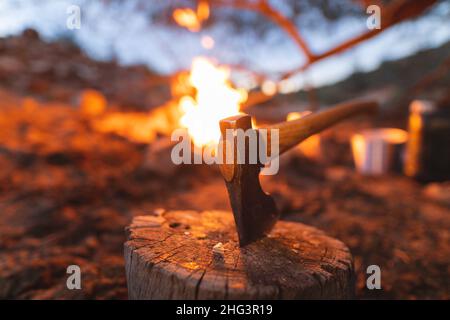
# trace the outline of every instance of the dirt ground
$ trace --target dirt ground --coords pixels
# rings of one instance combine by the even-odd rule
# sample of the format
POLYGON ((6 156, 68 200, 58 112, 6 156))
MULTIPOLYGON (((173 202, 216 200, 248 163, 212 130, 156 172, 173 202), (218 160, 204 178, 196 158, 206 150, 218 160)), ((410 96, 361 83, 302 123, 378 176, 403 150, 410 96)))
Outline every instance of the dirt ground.
MULTIPOLYGON (((13 76, 5 71, 5 65, 0 63, 0 298, 20 299, 127 299, 123 253, 124 229, 134 216, 150 214, 159 209, 229 209, 225 186, 217 168, 201 165, 159 169, 149 164, 149 145, 141 143, 135 143, 116 135, 96 132, 89 121, 71 102, 81 88, 89 85, 89 81, 66 87, 64 99, 52 91, 52 83, 58 82, 59 74, 47 73, 48 91, 35 87, 34 98, 28 97, 28 86, 41 76, 39 72, 12 83, 13 76), (82 290, 67 290, 66 285, 66 267, 73 264, 80 265, 82 272, 82 290)), ((284 157, 279 175, 263 179, 263 186, 276 197, 284 219, 303 222, 320 228, 348 245, 354 257, 357 279, 357 299, 450 299, 450 188, 448 184, 422 185, 399 174, 371 178, 360 176, 354 171, 348 142, 350 135, 360 128, 371 124, 366 121, 346 122, 323 134, 323 160, 313 162, 294 152, 284 157), (366 267, 373 264, 379 265, 382 272, 382 290, 369 290, 365 288, 366 267)), ((3 59, 11 49, 3 42, 0 46, 3 59)), ((111 102, 116 98, 106 95, 111 102)))

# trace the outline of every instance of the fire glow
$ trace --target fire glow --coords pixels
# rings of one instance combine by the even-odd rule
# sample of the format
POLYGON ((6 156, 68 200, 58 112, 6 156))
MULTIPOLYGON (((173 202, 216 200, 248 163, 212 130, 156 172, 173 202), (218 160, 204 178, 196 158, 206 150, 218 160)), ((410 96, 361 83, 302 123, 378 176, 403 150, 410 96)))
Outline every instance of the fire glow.
POLYGON ((173 13, 173 18, 177 24, 188 29, 189 31, 194 32, 198 32, 201 28, 203 22, 209 18, 210 12, 209 6, 208 2, 203 0, 204 1, 199 1, 198 6, 196 11, 190 8, 183 8, 175 9, 173 13))
POLYGON ((219 121, 224 118, 238 114, 241 104, 247 100, 247 92, 242 89, 237 89, 233 88, 229 80, 230 70, 225 66, 215 66, 209 59, 202 57, 198 57, 193 60, 191 71, 189 78, 189 84, 193 86, 196 91, 194 97, 187 95, 183 96, 179 102, 179 106, 183 114, 180 120, 181 126, 187 129, 196 146, 205 146, 219 143, 220 135, 219 121))

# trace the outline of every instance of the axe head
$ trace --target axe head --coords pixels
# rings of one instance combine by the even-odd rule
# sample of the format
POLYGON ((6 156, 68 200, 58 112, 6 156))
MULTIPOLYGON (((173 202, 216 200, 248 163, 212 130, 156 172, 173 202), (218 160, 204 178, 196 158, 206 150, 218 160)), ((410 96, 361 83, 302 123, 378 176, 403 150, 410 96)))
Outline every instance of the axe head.
POLYGON ((274 225, 279 218, 279 214, 273 198, 262 190, 259 179, 259 174, 261 169, 264 165, 259 163, 258 148, 250 148, 251 139, 249 137, 252 132, 246 130, 253 130, 258 142, 258 134, 256 130, 252 129, 251 116, 243 114, 221 120, 220 125, 222 136, 221 146, 223 153, 220 168, 222 174, 225 180, 237 229, 240 246, 244 246, 262 237, 271 230, 274 225), (239 157, 239 153, 245 152, 245 161, 236 161, 239 157), (256 161, 251 161, 250 151, 258 153, 252 157, 257 159, 256 163, 249 163, 256 161), (238 139, 236 135, 246 133, 245 139, 238 139), (245 146, 241 146, 243 141, 245 141, 245 146), (232 155, 228 154, 233 151, 232 155))

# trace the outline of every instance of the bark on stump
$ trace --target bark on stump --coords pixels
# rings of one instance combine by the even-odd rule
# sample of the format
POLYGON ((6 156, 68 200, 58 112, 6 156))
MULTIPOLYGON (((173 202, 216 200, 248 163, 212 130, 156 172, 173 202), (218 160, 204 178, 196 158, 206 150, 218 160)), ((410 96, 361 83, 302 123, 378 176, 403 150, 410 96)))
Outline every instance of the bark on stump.
POLYGON ((242 248, 239 247, 232 213, 225 211, 168 211, 158 216, 136 216, 127 230, 128 241, 124 244, 129 299, 345 299, 352 298, 354 294, 354 276, 352 258, 348 248, 341 242, 326 235, 318 229, 299 223, 279 221, 269 236, 242 248), (218 242, 223 244, 222 248, 217 247, 218 242))

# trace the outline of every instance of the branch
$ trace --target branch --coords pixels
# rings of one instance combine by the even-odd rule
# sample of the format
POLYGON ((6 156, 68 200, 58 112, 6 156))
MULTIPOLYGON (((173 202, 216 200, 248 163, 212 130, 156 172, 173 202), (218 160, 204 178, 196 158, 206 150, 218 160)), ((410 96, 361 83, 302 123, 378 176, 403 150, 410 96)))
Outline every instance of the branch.
POLYGON ((313 56, 313 59, 308 61, 300 67, 286 73, 282 77, 282 79, 287 79, 299 72, 303 71, 315 62, 322 60, 338 53, 341 53, 365 41, 374 37, 380 33, 400 22, 412 18, 416 17, 423 13, 427 9, 437 2, 437 0, 426 0, 422 1, 406 0, 398 0, 382 9, 382 29, 374 29, 348 40, 321 54, 313 56))
POLYGON ((300 33, 297 29, 295 25, 286 17, 269 5, 268 1, 262 1, 259 7, 260 8, 260 12, 277 24, 292 38, 297 45, 303 52, 306 56, 309 61, 313 60, 314 56, 307 45, 300 33))
POLYGON ((225 0, 215 0, 210 2, 211 5, 226 6, 253 11, 258 13, 264 16, 276 24, 290 36, 309 61, 313 60, 314 56, 295 25, 295 24, 270 5, 266 0, 252 1, 245 1, 233 0, 229 1, 225 0))
MULTIPOLYGON (((210 5, 225 6, 257 12, 275 23, 290 36, 308 60, 302 66, 281 75, 281 80, 286 79, 304 70, 313 64, 336 54, 341 53, 361 43, 374 37, 394 25, 405 20, 413 18, 418 16, 437 2, 437 0, 424 0, 420 1, 410 0, 393 0, 387 5, 383 6, 381 1, 375 0, 369 1, 363 0, 359 0, 363 5, 370 2, 379 5, 382 9, 382 28, 378 29, 370 30, 362 34, 343 42, 335 47, 320 54, 316 54, 312 53, 294 23, 274 8, 265 0, 240 0, 208 0, 210 5)), ((254 92, 256 99, 247 105, 252 105, 252 102, 271 98, 273 97, 266 97, 262 99, 262 93, 254 92)), ((258 75, 259 80, 265 77, 258 75)))

